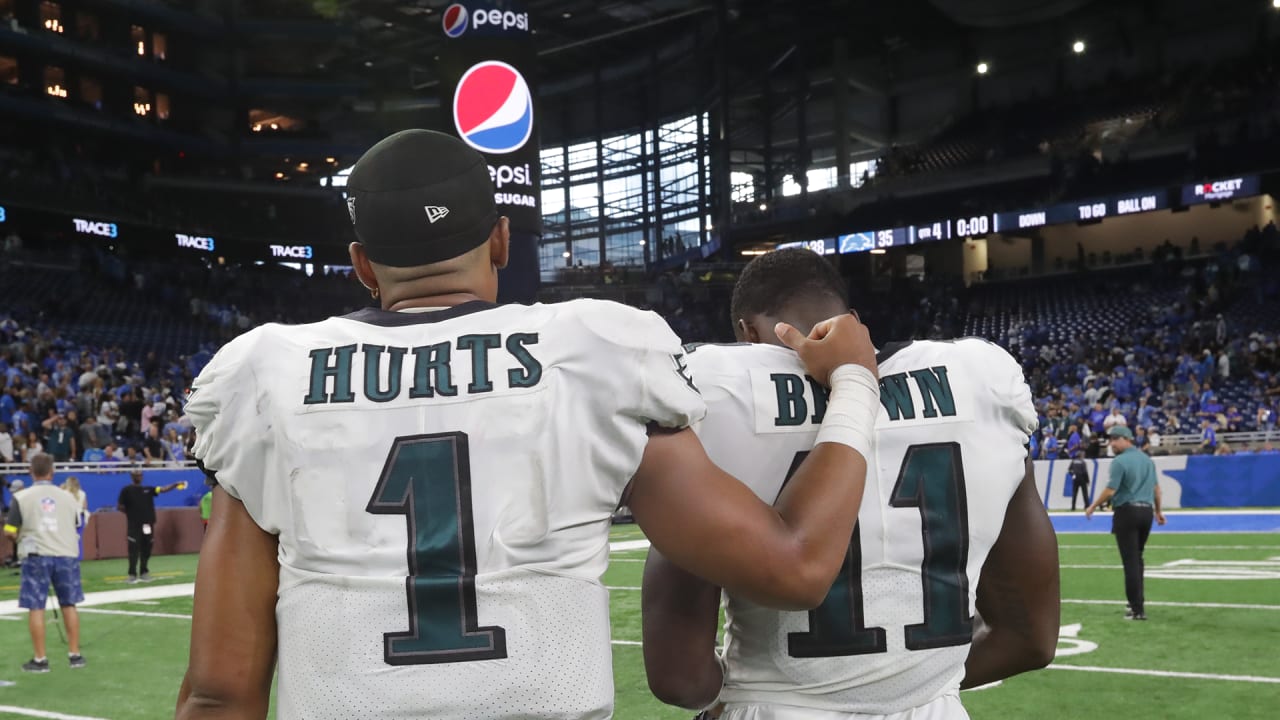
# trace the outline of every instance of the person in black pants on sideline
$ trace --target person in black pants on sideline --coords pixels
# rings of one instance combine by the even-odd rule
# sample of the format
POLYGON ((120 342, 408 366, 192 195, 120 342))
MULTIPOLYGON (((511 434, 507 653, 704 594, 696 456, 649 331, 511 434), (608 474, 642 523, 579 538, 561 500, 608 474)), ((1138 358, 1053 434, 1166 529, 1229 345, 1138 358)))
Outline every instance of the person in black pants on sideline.
POLYGON ((1124 569, 1126 594, 1129 606, 1125 619, 1146 620, 1143 576, 1144 568, 1143 551, 1151 530, 1153 518, 1160 525, 1167 523, 1161 507, 1161 493, 1154 464, 1150 457, 1136 448, 1133 442, 1134 436, 1127 426, 1115 425, 1107 432, 1115 456, 1110 469, 1110 482, 1085 511, 1088 519, 1101 504, 1111 501, 1114 508, 1112 532, 1115 536, 1124 569))
POLYGON ((1072 479, 1072 501, 1071 510, 1076 511, 1077 494, 1083 499, 1083 503, 1087 508, 1090 504, 1089 491, 1089 484, 1090 478, 1087 464, 1083 457, 1078 456, 1073 458, 1069 466, 1069 473, 1072 479))
POLYGON ((185 483, 175 483, 162 487, 146 486, 142 485, 143 474, 141 469, 135 469, 130 472, 132 484, 121 489, 118 499, 118 509, 126 515, 129 561, 127 582, 131 584, 139 582, 139 568, 142 581, 149 580, 148 562, 151 554, 156 516, 154 497, 159 494, 183 487, 185 483))

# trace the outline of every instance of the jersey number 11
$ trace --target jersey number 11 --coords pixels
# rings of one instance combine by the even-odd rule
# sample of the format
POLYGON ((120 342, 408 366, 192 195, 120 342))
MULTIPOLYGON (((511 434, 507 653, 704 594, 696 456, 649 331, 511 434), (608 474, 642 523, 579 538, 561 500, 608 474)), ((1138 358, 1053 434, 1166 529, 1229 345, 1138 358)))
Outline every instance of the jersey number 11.
MULTIPOLYGON (((909 446, 888 503, 895 508, 914 507, 920 512, 923 544, 922 582, 924 622, 905 626, 905 646, 910 651, 968 644, 972 637, 972 618, 969 614, 967 506, 960 445, 956 443, 934 443, 909 446)), ((823 603, 809 613, 809 632, 788 634, 788 655, 805 658, 861 655, 887 652, 885 628, 865 626, 862 593, 860 532, 855 526, 845 564, 823 603)), ((793 473, 808 453, 799 453, 791 468, 793 473)))

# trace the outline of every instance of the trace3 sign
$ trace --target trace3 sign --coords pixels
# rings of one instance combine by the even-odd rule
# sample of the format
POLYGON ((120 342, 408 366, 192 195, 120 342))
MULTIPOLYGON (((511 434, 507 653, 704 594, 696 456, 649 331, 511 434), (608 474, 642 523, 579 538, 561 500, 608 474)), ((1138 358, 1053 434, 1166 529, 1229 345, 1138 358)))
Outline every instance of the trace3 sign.
POLYGON ((311 260, 314 254, 312 246, 290 245, 273 245, 268 246, 272 257, 277 259, 294 260, 311 260))
POLYGON ((72 220, 76 232, 78 233, 110 238, 116 238, 119 236, 118 227, 115 223, 110 223, 76 218, 72 220))
POLYGON ((210 252, 214 251, 216 244, 215 239, 210 237, 195 236, 177 233, 175 233, 175 237, 176 243, 179 248, 199 250, 210 252))

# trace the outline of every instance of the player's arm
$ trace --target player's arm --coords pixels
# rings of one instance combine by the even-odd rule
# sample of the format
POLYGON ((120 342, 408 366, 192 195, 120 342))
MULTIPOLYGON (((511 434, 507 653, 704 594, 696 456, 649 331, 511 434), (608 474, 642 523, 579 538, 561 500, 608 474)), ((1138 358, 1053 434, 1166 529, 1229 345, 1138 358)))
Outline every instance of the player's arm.
POLYGON ((21 512, 21 507, 15 497, 6 518, 4 528, 4 532, 6 536, 16 543, 23 523, 21 512))
POLYGON ((277 649, 276 602, 278 583, 277 537, 259 528, 241 502, 216 486, 209 526, 197 571, 189 665, 180 690, 176 720, 224 719, 245 720, 266 719, 277 649))
POLYGON ((1111 500, 1122 482, 1124 471, 1121 465, 1116 462, 1112 462, 1110 466, 1108 486, 1098 493, 1093 502, 1085 511, 1086 518, 1090 518, 1097 508, 1102 507, 1111 500))
POLYGON ((667 704, 695 710, 708 706, 718 697, 723 683, 723 669, 715 652, 721 589, 677 567, 652 548, 646 562, 642 587, 642 624, 644 661, 650 689, 656 698, 667 704))
POLYGON ((181 481, 170 484, 156 489, 156 494, 159 494, 171 491, 180 488, 183 484, 181 481))
POLYGON ((750 489, 712 463, 692 429, 652 433, 625 502, 651 542, 670 561, 736 596, 776 609, 809 609, 821 604, 843 561, 861 502, 867 466, 865 456, 873 446, 874 419, 880 402, 874 353, 867 331, 853 316, 844 316, 818 325, 808 340, 792 329, 779 335, 799 354, 812 378, 833 378, 831 397, 817 443, 772 507, 760 500, 750 489))
POLYGON ((1055 533, 1036 488, 1032 463, 1028 461, 1025 477, 1007 507, 1002 529, 981 571, 976 598, 977 612, 973 643, 965 665, 966 674, 961 689, 974 687, 1047 666, 1054 658, 1059 631, 1060 613, 1059 560, 1055 533))

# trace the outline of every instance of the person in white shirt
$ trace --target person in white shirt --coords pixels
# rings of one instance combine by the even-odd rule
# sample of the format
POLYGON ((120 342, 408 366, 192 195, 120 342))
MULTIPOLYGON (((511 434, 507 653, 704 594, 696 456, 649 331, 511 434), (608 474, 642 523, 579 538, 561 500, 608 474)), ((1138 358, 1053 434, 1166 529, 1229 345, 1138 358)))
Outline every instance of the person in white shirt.
POLYGON ((14 462, 14 449, 13 438, 6 423, 0 423, 0 462, 9 463, 14 462))
POLYGON ((1113 406, 1109 415, 1103 421, 1104 434, 1112 428, 1117 425, 1127 426, 1127 420, 1118 407, 1113 406))

